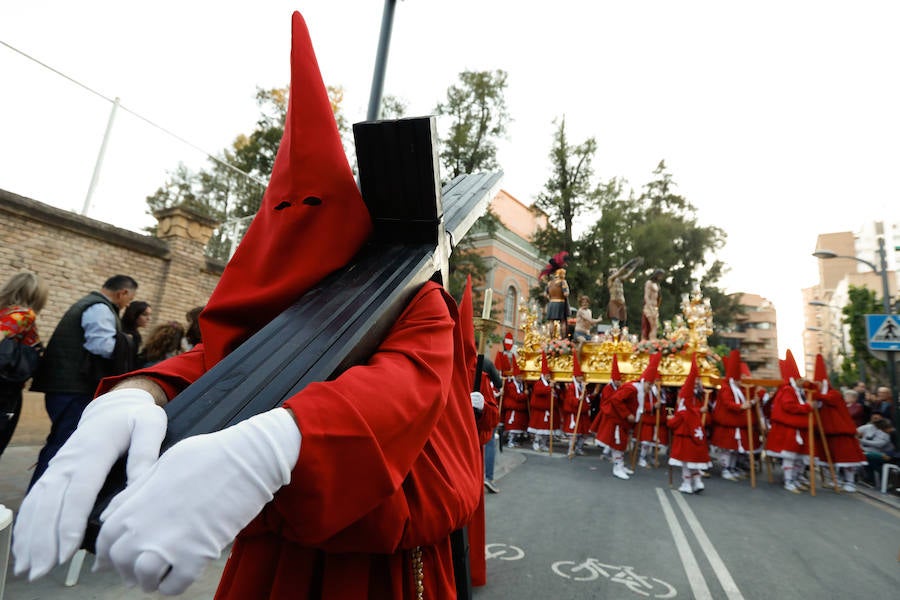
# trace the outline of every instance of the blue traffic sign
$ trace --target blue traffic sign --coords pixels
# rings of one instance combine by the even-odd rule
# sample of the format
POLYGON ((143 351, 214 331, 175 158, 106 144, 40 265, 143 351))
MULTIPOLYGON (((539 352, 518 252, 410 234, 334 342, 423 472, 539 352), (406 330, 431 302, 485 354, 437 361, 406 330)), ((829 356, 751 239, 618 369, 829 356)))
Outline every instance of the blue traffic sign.
POLYGON ((896 315, 874 314, 865 315, 868 344, 868 348, 873 351, 900 351, 900 321, 896 315))

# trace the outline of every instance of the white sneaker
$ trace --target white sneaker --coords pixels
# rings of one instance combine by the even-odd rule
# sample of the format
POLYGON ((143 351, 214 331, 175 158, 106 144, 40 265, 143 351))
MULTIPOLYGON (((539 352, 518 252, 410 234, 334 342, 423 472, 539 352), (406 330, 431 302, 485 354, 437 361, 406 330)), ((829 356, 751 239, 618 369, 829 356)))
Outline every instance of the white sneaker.
POLYGON ((679 492, 686 494, 693 494, 693 489, 691 483, 688 481, 684 481, 678 489, 679 492))
POLYGON ((613 470, 613 475, 618 478, 625 480, 631 479, 630 478, 624 467, 620 466, 616 466, 613 470))
POLYGON ((582 456, 585 454, 584 450, 580 448, 576 448, 575 450, 575 454, 581 456, 582 456))
POLYGON ((633 475, 635 473, 634 470, 631 469, 625 466, 623 466, 624 471, 629 475, 633 475))
POLYGON ((540 443, 538 442, 534 442, 532 447, 535 452, 539 452, 540 450, 540 443))
POLYGON ((701 492, 706 488, 702 481, 702 477, 698 475, 693 477, 691 481, 693 493, 699 493, 701 492))
POLYGON ((722 471, 722 478, 731 481, 739 481, 739 477, 736 475, 731 471, 726 469, 722 471))
POLYGON ((842 487, 843 491, 850 493, 854 493, 857 491, 856 486, 852 483, 847 482, 842 487))
POLYGON ((786 482, 784 485, 784 489, 788 491, 796 494, 800 494, 802 492, 801 491, 794 482, 786 482))
POLYGON ((638 462, 638 466, 643 467, 649 467, 649 465, 645 458, 640 458, 638 462))

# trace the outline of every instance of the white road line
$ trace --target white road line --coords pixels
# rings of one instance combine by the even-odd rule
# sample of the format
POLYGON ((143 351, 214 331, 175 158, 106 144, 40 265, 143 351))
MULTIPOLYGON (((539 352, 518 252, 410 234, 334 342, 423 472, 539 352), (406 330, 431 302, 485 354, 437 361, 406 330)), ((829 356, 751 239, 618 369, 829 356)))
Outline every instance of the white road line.
POLYGON ((713 600, 712 596, 691 548, 671 506, 662 488, 655 488, 665 517, 676 545, 677 550, 692 589, 694 600, 713 600))
POLYGON ((743 600, 744 598, 730 574, 727 568, 706 534, 691 508, 681 494, 673 490, 672 494, 684 514, 690 528, 697 539, 726 594, 729 600, 743 600))

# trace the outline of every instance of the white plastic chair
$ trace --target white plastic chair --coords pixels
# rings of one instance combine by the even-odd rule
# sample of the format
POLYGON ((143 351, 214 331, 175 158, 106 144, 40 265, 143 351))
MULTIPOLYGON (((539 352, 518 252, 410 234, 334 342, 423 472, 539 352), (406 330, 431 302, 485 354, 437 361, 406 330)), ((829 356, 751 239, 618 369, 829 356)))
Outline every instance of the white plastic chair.
POLYGON ((2 600, 4 594, 10 547, 12 530, 13 511, 0 504, 0 600, 2 600))
POLYGON ((886 495, 889 480, 889 476, 891 471, 896 471, 900 472, 900 465, 889 463, 885 463, 882 468, 881 479, 881 493, 886 495))

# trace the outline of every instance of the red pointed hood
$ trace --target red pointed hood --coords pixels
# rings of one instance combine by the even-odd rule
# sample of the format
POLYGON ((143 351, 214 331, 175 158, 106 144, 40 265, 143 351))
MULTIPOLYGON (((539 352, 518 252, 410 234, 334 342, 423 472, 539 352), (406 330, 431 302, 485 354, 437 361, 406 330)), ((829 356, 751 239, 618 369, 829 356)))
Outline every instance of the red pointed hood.
POLYGON ((611 373, 610 377, 611 381, 621 381, 621 376, 618 364, 617 355, 613 354, 611 369, 611 373))
POLYGON ((696 354, 694 354, 692 360, 688 376, 686 378, 679 392, 679 397, 688 400, 693 400, 695 397, 694 391, 697 378, 699 374, 697 362, 696 358, 696 354))
POLYGON ((515 356, 513 356, 512 359, 512 374, 514 377, 517 376, 521 376, 522 372, 518 364, 515 356))
POLYGON ((658 352, 651 355, 647 366, 641 376, 641 380, 651 383, 655 382, 659 378, 658 373, 658 369, 662 354, 658 352))
POLYGON ((827 369, 824 358, 821 354, 817 354, 815 358, 815 363, 814 380, 820 383, 824 381, 828 381, 828 374, 827 369))
POLYGON ((503 339, 503 346, 504 350, 508 352, 512 350, 514 344, 514 340, 513 336, 511 332, 507 332, 503 339))
POLYGON ((578 351, 574 350, 572 355, 573 357, 573 377, 583 376, 584 374, 582 370, 578 356, 578 351))
POLYGON ((345 265, 361 247, 371 231, 371 220, 359 192, 342 146, 330 101, 322 79, 306 25, 300 14, 295 12, 292 17, 291 86, 284 132, 260 209, 199 318, 208 369, 279 314, 328 274, 345 265))
POLYGON ((546 375, 549 379, 552 373, 549 367, 547 359, 546 354, 543 350, 541 356, 541 371, 542 375, 546 375))
POLYGON ((798 367, 791 351, 788 348, 784 361, 782 371, 782 377, 785 382, 788 382, 792 377, 795 381, 799 381, 800 376, 798 367))
POLYGON ((474 380, 477 358, 477 348, 475 340, 474 323, 474 315, 472 285, 471 275, 468 275, 459 306, 459 317, 463 340, 465 363, 470 372, 470 379, 474 380))
POLYGON ((741 362, 740 351, 737 349, 732 349, 728 356, 725 363, 726 373, 726 379, 730 379, 739 380, 741 376, 741 371, 740 366, 741 362))

